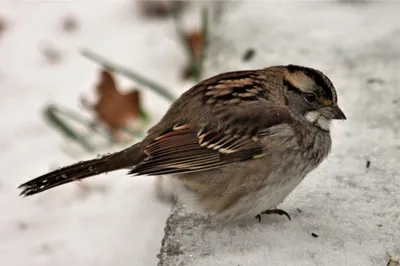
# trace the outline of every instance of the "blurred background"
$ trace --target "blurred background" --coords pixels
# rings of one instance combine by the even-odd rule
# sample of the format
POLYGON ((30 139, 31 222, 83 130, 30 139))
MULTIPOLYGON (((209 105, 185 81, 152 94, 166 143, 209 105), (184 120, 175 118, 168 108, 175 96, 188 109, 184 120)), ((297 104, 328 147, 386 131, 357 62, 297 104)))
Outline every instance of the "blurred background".
MULTIPOLYGON (((19 198, 18 184, 62 166, 121 149, 139 140, 148 128, 159 120, 173 100, 200 80, 224 71, 259 68, 277 64, 299 64, 319 69, 329 76, 338 90, 340 104, 351 122, 335 126, 334 155, 338 158, 351 153, 353 165, 380 162, 381 169, 392 169, 396 174, 395 160, 400 148, 399 101, 400 37, 399 2, 338 1, 213 1, 117 0, 39 1, 31 0, 11 1, 1 0, 0 5, 0 190, 0 265, 156 265, 166 220, 170 213, 171 206, 159 200, 154 177, 130 177, 121 171, 60 187, 33 197, 19 198)), ((388 194, 379 194, 383 203, 389 202, 388 194)), ((391 191, 399 188, 400 184, 391 182, 391 191)))

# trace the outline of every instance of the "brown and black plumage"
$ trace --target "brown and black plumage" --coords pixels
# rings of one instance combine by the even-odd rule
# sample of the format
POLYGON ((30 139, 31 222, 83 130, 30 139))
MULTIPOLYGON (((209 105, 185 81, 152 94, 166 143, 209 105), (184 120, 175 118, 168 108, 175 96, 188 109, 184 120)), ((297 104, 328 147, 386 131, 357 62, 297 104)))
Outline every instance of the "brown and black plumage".
POLYGON ((344 115, 337 105, 337 94, 331 82, 322 72, 309 68, 291 65, 269 67, 264 69, 224 73, 205 80, 194 86, 175 101, 158 124, 150 129, 147 136, 140 142, 120 152, 65 167, 36 178, 21 185, 23 196, 33 195, 57 186, 103 173, 129 168, 129 175, 171 175, 176 189, 177 197, 185 203, 208 213, 230 220, 256 215, 266 210, 273 209, 299 184, 306 174, 319 165, 328 154, 331 146, 329 124, 332 119, 345 119, 344 115))

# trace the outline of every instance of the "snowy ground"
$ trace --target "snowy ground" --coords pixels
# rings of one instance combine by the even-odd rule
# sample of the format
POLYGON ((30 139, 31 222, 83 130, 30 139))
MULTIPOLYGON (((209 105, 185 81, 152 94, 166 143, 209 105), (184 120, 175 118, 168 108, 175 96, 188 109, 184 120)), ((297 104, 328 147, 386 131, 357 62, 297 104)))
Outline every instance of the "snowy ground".
MULTIPOLYGON (((98 76, 98 66, 78 54, 77 49, 88 48, 177 90, 175 94, 181 93, 184 86, 179 83, 179 70, 186 63, 183 51, 177 42, 172 24, 161 20, 146 21, 136 15, 134 1, 0 1, 0 16, 6 27, 0 35, 0 122, 1 126, 0 145, 0 265, 8 266, 21 265, 39 266, 52 265, 98 265, 156 265, 165 223, 171 208, 155 200, 153 189, 154 179, 150 177, 128 178, 123 171, 92 179, 89 183, 90 192, 75 184, 67 185, 33 197, 21 198, 17 186, 22 182, 60 166, 95 156, 74 149, 71 157, 71 146, 57 133, 44 122, 41 113, 44 103, 53 102, 78 110, 78 99, 81 94, 91 95, 98 76), (79 25, 74 32, 63 32, 61 25, 63 19, 72 15, 79 25), (59 59, 50 60, 43 55, 43 51, 51 49, 60 54, 59 59)), ((156 121, 170 104, 154 94, 145 92, 143 97, 146 106, 152 106, 151 112, 156 121)), ((118 79, 124 85, 133 85, 125 79, 118 79)))
MULTIPOLYGON (((358 265, 367 266, 386 265, 386 253, 400 253, 399 172, 398 159, 400 155, 399 71, 400 67, 400 22, 398 18, 399 4, 316 4, 311 2, 296 5, 256 1, 243 7, 240 12, 232 11, 221 24, 220 39, 211 48, 210 73, 243 68, 255 68, 276 64, 296 63, 316 67, 328 74, 338 89, 341 105, 349 120, 335 124, 333 134, 334 144, 331 158, 304 181, 282 206, 294 218, 289 222, 281 217, 265 217, 261 225, 255 224, 244 227, 213 230, 208 223, 198 224, 198 217, 177 209, 169 221, 169 230, 162 255, 164 265, 215 265, 358 265), (248 63, 241 63, 241 55, 249 47, 256 49, 256 58, 248 63), (371 161, 370 169, 365 168, 367 160, 371 161), (319 234, 319 238, 312 238, 311 233, 319 234)), ((0 18, 6 21, 7 27, 0 35, 0 122, 2 126, 0 142, 0 265, 77 265, 156 265, 165 223, 170 211, 169 207, 154 200, 153 179, 149 177, 127 178, 123 171, 90 179, 90 193, 73 183, 30 198, 19 198, 17 187, 20 183, 56 167, 95 156, 72 150, 63 138, 45 124, 40 112, 45 103, 54 102, 77 109, 80 94, 90 94, 97 77, 98 66, 80 56, 76 50, 85 47, 157 80, 180 93, 189 86, 179 82, 179 70, 185 63, 183 51, 175 39, 175 32, 170 24, 160 21, 147 21, 135 16, 133 1, 0 1, 0 18), (73 15, 80 24, 74 33, 62 32, 60 25, 63 17, 73 15), (60 60, 53 63, 42 54, 49 47, 60 52, 60 60)), ((147 91, 143 99, 156 120, 166 109, 169 103, 147 91)), ((119 79, 123 85, 131 84, 125 79, 119 79)))
POLYGON ((232 9, 221 22, 217 46, 211 48, 215 56, 209 62, 215 72, 233 69, 256 68, 278 64, 298 64, 318 68, 328 75, 337 88, 340 105, 348 120, 333 122, 333 149, 330 157, 295 190, 280 207, 290 213, 293 221, 288 221, 286 217, 264 216, 261 225, 256 222, 240 226, 233 225, 221 226, 189 212, 185 208, 177 207, 169 219, 161 253, 161 266, 189 265, 194 266, 219 265, 223 266, 288 265, 309 265, 328 266, 347 265, 372 266, 387 265, 388 259, 386 252, 393 254, 400 253, 400 92, 400 22, 399 17, 400 3, 379 2, 362 4, 336 3, 296 2, 248 1, 236 9, 232 9), (248 47, 256 50, 255 59, 247 63, 241 62, 242 55, 248 47))

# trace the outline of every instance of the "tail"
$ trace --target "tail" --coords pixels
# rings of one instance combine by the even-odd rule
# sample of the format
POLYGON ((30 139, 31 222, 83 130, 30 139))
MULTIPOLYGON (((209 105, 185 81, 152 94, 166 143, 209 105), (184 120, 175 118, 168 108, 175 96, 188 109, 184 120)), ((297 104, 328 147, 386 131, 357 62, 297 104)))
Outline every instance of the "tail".
POLYGON ((22 189, 21 196, 30 196, 61 185, 93 176, 126 168, 134 166, 139 162, 140 156, 140 142, 122 151, 100 157, 96 159, 80 162, 54 171, 38 177, 20 185, 18 188, 22 189))

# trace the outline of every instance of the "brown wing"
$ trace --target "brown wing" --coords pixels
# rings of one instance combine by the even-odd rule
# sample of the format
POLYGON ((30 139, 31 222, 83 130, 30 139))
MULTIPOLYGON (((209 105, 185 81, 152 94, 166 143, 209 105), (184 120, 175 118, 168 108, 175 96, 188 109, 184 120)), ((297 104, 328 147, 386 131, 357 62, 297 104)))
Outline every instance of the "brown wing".
POLYGON ((145 147, 144 152, 147 156, 141 163, 131 170, 130 174, 143 175, 147 174, 152 175, 185 173, 206 170, 241 161, 251 160, 262 156, 264 146, 259 138, 265 130, 276 125, 284 123, 291 123, 293 120, 287 109, 272 106, 266 101, 261 101, 251 106, 241 107, 237 109, 233 108, 228 112, 220 112, 224 114, 224 117, 215 117, 221 122, 219 126, 215 128, 215 121, 209 125, 201 126, 189 123, 175 125, 162 133, 149 144, 145 147))

